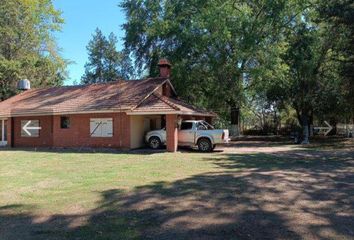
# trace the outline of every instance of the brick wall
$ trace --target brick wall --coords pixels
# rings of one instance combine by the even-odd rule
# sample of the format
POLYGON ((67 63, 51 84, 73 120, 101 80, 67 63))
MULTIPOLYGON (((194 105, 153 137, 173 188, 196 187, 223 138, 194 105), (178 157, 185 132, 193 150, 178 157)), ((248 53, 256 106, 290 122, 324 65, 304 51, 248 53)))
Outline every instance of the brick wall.
POLYGON ((177 115, 173 114, 169 114, 167 115, 166 116, 166 143, 167 151, 171 152, 175 152, 177 150, 178 140, 178 133, 176 124, 177 119, 177 115))
POLYGON ((60 125, 60 120, 61 116, 21 117, 22 118, 16 117, 14 120, 14 146, 17 147, 93 147, 104 147, 121 148, 126 149, 130 148, 130 116, 126 115, 126 113, 106 113, 104 114, 87 114, 61 115, 69 117, 70 121, 70 128, 66 129, 62 129, 60 125), (102 137, 90 137, 90 118, 113 118, 113 137, 104 138, 102 137), (21 120, 39 120, 41 128, 39 137, 33 138, 21 137, 21 120))
POLYGON ((7 144, 8 146, 12 146, 12 133, 11 135, 12 131, 12 118, 8 118, 7 121, 7 144))
POLYGON ((13 142, 14 147, 49 147, 53 145, 53 133, 52 126, 53 116, 39 116, 35 117, 17 117, 13 118, 14 120, 14 129, 13 134, 14 132, 13 138, 14 136, 13 142), (40 133, 38 137, 22 137, 21 134, 21 121, 26 121, 29 120, 39 120, 41 128, 40 133))

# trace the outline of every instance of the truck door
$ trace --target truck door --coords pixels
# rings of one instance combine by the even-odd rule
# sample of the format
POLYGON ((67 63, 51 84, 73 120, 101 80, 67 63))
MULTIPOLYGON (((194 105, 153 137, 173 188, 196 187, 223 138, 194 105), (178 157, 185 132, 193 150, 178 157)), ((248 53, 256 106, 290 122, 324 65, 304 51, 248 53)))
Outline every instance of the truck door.
POLYGON ((194 130, 194 126, 193 122, 182 122, 180 130, 178 132, 178 143, 181 145, 189 145, 194 144, 194 135, 195 131, 194 130))

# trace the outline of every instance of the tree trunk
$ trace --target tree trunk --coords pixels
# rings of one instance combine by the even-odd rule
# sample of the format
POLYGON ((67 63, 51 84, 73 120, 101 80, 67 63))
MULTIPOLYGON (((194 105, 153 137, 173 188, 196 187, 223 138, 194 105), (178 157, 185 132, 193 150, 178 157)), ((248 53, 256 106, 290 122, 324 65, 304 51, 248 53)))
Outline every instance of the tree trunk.
POLYGON ((309 116, 306 114, 302 114, 301 117, 302 126, 303 130, 303 142, 302 140, 301 144, 309 144, 309 116))
POLYGON ((231 136, 235 137, 239 136, 240 133, 239 128, 239 122, 240 108, 238 107, 231 107, 231 136))
POLYGON ((311 113, 309 119, 309 136, 312 137, 314 136, 313 127, 314 127, 313 122, 313 113, 311 113))
POLYGON ((331 132, 327 135, 331 135, 332 136, 337 134, 337 120, 333 117, 331 118, 330 119, 329 123, 332 127, 332 128, 331 132))
POLYGON ((274 126, 274 134, 278 135, 278 132, 280 128, 279 127, 279 123, 278 119, 277 112, 278 111, 274 110, 274 124, 273 122, 274 126))

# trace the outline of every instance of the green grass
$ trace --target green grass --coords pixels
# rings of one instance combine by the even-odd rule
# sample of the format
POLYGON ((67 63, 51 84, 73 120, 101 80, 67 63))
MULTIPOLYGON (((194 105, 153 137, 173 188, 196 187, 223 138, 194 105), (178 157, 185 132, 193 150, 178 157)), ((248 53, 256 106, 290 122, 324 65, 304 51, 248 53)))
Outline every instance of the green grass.
POLYGON ((88 210, 95 207, 96 202, 100 200, 100 192, 109 189, 118 189, 129 191, 140 186, 162 181, 171 182, 204 172, 213 170, 213 164, 203 161, 199 154, 190 153, 187 158, 185 154, 178 154, 158 153, 150 155, 106 153, 72 153, 9 151, 1 151, 0 156, 0 206, 13 204, 30 205, 36 206, 32 213, 50 214, 57 213, 66 213, 68 208, 74 207, 88 210))
POLYGON ((175 239, 330 239, 350 239, 354 225, 353 198, 353 190, 354 152, 347 148, 343 148, 335 150, 303 148, 280 145, 275 148, 271 145, 246 143, 237 145, 223 152, 204 154, 195 152, 138 154, 137 152, 119 153, 100 152, 94 153, 43 151, 0 150, 0 240, 22 239, 175 239), (251 149, 256 152, 246 152, 251 149))

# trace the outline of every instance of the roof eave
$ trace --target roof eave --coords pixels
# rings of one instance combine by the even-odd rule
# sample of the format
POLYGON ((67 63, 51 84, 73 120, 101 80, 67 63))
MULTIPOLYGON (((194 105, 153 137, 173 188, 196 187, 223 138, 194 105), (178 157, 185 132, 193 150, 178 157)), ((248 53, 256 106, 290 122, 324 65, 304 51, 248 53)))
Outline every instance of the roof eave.
POLYGON ((121 109, 117 109, 97 110, 92 110, 84 111, 86 110, 80 111, 70 111, 50 112, 30 112, 14 113, 2 115, 0 115, 0 118, 20 117, 39 116, 45 116, 64 115, 83 114, 105 113, 112 113, 121 112, 125 112, 129 110, 129 108, 123 108, 121 109))
POLYGON ((171 114, 182 115, 197 116, 214 117, 218 116, 217 115, 213 113, 204 113, 196 112, 178 111, 130 111, 132 112, 127 112, 127 115, 164 115, 171 114))

